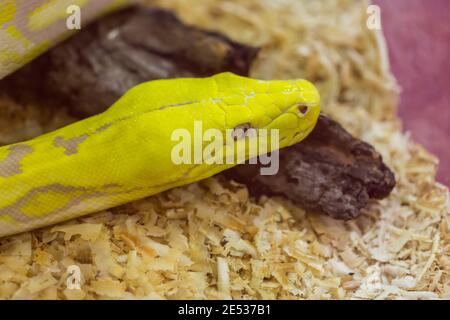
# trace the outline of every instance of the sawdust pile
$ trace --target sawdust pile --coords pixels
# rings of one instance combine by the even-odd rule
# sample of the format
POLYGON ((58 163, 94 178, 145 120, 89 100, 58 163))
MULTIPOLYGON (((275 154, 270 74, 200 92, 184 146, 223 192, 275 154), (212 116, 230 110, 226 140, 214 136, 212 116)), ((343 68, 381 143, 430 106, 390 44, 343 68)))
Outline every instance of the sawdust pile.
MULTIPOLYGON (((372 203, 356 221, 344 222, 309 213, 280 198, 249 199, 246 188, 228 181, 213 178, 117 208, 44 229, 0 240, 0 298, 94 299, 111 298, 216 299, 343 299, 352 298, 373 299, 421 299, 450 298, 450 259, 448 190, 434 181, 437 159, 408 139, 395 115, 397 88, 390 72, 382 35, 366 28, 366 2, 353 0, 300 1, 282 0, 197 1, 195 6, 187 0, 160 0, 159 4, 177 11, 185 21, 222 32, 239 41, 265 47, 251 75, 262 78, 306 78, 316 83, 321 91, 324 110, 345 126, 350 132, 374 145, 397 175, 398 185, 389 199, 372 203), (81 289, 70 289, 78 283, 81 289)), ((41 113, 29 106, 18 116, 19 107, 0 101, 1 118, 10 126, 0 128, 0 143, 31 136, 69 121, 67 117, 41 113), (3 116, 3 110, 9 110, 9 118, 3 116)))

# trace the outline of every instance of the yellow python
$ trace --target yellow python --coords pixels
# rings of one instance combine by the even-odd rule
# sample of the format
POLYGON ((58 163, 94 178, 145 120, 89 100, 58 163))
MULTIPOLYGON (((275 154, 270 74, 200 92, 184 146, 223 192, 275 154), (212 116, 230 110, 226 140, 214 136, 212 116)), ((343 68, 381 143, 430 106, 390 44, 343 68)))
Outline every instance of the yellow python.
MULTIPOLYGON (((279 148, 289 146, 303 140, 313 129, 320 111, 318 92, 312 84, 304 80, 278 81, 263 81, 242 77, 229 73, 223 73, 209 78, 199 79, 189 78, 153 81, 136 86, 103 113, 31 140, 0 148, 0 236, 10 235, 55 223, 152 195, 171 188, 203 179, 229 168, 235 164, 174 164, 171 157, 173 148, 178 143, 172 139, 172 133, 178 129, 187 129, 194 137, 194 121, 201 121, 204 130, 211 129, 219 130, 225 137, 227 129, 238 128, 244 124, 256 129, 279 129, 279 148)), ((231 148, 245 153, 246 158, 253 156, 243 139, 238 139, 230 145, 222 145, 225 151, 231 148)))
POLYGON ((140 1, 141 0, 0 0, 0 79, 33 59, 64 38, 77 31, 69 21, 73 21, 71 16, 76 17, 83 26, 95 18, 112 10, 140 1))

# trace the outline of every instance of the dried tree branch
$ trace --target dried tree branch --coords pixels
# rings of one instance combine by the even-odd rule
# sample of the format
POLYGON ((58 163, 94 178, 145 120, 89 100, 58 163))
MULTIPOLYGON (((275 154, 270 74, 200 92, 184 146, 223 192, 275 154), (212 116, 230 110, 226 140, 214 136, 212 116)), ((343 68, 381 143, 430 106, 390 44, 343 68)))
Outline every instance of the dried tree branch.
POLYGON ((320 212, 339 219, 351 219, 358 216, 361 209, 366 206, 370 198, 379 199, 387 197, 395 186, 395 177, 391 170, 384 164, 380 155, 372 146, 352 136, 336 122, 322 114, 315 129, 304 141, 292 147, 280 150, 280 168, 278 174, 271 176, 263 176, 259 174, 259 167, 254 165, 241 165, 225 172, 226 176, 247 185, 253 195, 281 195, 310 210, 320 212))
POLYGON ((137 7, 133 7, 109 15, 87 26, 78 33, 7 78, 0 82, 0 90, 5 91, 21 102, 41 102, 45 100, 47 104, 60 105, 69 105, 72 112, 84 116, 96 114, 105 110, 130 88, 142 82, 156 79, 195 76, 199 77, 208 76, 224 71, 228 71, 247 76, 251 64, 259 49, 234 42, 220 34, 201 30, 184 24, 170 12, 165 10, 137 7))

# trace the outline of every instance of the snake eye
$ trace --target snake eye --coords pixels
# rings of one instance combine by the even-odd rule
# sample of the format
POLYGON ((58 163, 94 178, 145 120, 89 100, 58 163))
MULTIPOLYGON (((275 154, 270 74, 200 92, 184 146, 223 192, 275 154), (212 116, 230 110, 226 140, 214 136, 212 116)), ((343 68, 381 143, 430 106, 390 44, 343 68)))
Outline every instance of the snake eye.
POLYGON ((301 116, 304 116, 309 110, 308 106, 304 105, 298 105, 298 110, 301 116))
POLYGON ((247 136, 252 136, 255 131, 255 129, 251 127, 251 124, 249 123, 245 123, 235 127, 232 132, 231 135, 234 140, 238 140, 243 138, 247 136))

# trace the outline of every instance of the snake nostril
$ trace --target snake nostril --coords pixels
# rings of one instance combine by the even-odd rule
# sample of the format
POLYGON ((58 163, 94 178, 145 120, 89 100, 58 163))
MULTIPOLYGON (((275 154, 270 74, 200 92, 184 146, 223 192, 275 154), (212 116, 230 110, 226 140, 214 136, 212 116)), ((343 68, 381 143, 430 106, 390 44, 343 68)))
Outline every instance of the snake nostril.
POLYGON ((303 115, 305 115, 308 111, 309 110, 308 106, 304 105, 298 105, 298 109, 300 114, 303 115))

